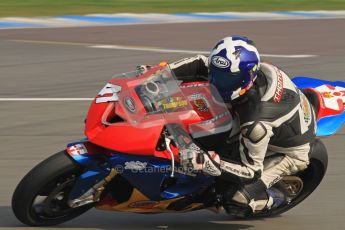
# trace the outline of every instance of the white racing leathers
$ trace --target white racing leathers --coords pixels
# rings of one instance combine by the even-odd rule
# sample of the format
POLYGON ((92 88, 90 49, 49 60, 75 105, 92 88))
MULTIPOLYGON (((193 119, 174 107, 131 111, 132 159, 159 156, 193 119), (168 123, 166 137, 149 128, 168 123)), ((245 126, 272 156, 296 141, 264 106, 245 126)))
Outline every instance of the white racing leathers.
MULTIPOLYGON (((314 112, 312 107, 307 99, 283 71, 270 64, 262 63, 259 70, 258 76, 254 83, 254 86, 245 94, 231 103, 232 109, 239 116, 240 128, 239 143, 240 162, 229 160, 221 157, 220 166, 223 176, 230 178, 235 178, 246 184, 261 179, 267 188, 271 187, 275 183, 279 181, 284 175, 290 175, 306 168, 309 162, 309 156, 315 136, 316 125, 314 112), (281 160, 269 167, 264 168, 264 161, 266 157, 276 154, 284 157, 281 160)), ((170 65, 171 68, 179 79, 186 81, 193 81, 207 78, 208 72, 208 58, 201 55, 195 57, 183 59, 170 65)))
POLYGON ((259 75, 254 87, 244 97, 235 101, 233 107, 239 116, 241 129, 240 140, 240 153, 242 164, 236 164, 224 161, 221 162, 221 167, 224 171, 229 172, 245 180, 260 178, 268 188, 278 181, 285 175, 290 175, 306 168, 309 162, 309 156, 315 136, 315 115, 312 107, 307 99, 301 91, 296 88, 296 87, 285 73, 273 65, 263 63, 260 67, 259 75), (266 156, 278 153, 284 154, 284 158, 278 163, 269 167, 264 169, 263 163, 266 156))

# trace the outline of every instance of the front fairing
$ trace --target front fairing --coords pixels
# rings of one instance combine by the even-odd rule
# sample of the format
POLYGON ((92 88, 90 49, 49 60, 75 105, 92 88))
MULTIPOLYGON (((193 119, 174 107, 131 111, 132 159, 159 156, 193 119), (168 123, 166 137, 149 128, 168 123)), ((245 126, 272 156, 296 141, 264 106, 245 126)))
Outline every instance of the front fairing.
POLYGON ((196 137, 205 136, 231 129, 232 117, 225 105, 221 100, 217 93, 211 92, 212 90, 207 82, 180 84, 167 66, 156 66, 145 74, 129 77, 123 76, 112 79, 101 91, 92 103, 87 117, 86 124, 85 133, 91 143, 120 152, 147 155, 152 155, 156 152, 156 148, 163 129, 166 124, 173 123, 178 123, 190 133, 196 137))

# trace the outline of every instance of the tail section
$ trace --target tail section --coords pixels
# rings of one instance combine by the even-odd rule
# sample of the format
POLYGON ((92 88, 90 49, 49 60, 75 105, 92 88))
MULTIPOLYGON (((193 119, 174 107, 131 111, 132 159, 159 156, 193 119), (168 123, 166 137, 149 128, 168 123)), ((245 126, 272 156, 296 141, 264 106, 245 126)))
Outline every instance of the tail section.
POLYGON ((317 79, 306 77, 294 77, 293 81, 306 95, 315 108, 317 113, 317 127, 317 136, 328 136, 333 134, 337 132, 345 122, 345 82, 338 81, 334 82, 317 79))

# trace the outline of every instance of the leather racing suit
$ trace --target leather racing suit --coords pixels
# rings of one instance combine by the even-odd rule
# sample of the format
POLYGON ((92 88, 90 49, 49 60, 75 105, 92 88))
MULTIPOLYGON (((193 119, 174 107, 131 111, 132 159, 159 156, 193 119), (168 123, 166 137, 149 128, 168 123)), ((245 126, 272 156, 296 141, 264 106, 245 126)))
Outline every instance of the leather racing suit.
MULTIPOLYGON (((246 198, 248 203, 257 191, 256 187, 261 186, 265 191, 281 179, 284 175, 290 175, 307 168, 309 161, 309 153, 311 152, 315 136, 316 128, 315 115, 312 107, 307 99, 302 92, 298 89, 284 72, 271 64, 261 63, 257 78, 254 82, 254 86, 248 91, 237 99, 231 102, 230 109, 239 117, 239 147, 240 161, 238 162, 220 156, 220 162, 221 176, 227 180, 239 182, 243 184, 249 184, 246 189, 247 197, 235 197, 239 203, 247 203, 240 200, 246 198), (274 158, 276 155, 279 160, 267 167, 264 167, 264 160, 268 157, 274 158)), ((208 76, 208 57, 201 55, 180 60, 171 64, 170 67, 173 71, 179 80, 187 81, 194 81, 207 80, 208 76)), ((250 207, 255 211, 259 207, 250 207)))

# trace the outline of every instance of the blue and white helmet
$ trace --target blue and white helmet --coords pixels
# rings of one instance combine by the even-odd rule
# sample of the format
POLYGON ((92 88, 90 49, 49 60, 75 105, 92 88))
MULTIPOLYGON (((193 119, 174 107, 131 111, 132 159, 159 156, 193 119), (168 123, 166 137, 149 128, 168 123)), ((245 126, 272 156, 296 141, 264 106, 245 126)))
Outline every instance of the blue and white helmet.
POLYGON ((253 41, 252 41, 246 37, 238 36, 233 36, 231 37, 227 37, 218 42, 212 51, 209 57, 210 83, 215 86, 225 102, 228 102, 237 98, 243 94, 252 87, 253 83, 257 76, 258 68, 260 64, 260 57, 253 41))

